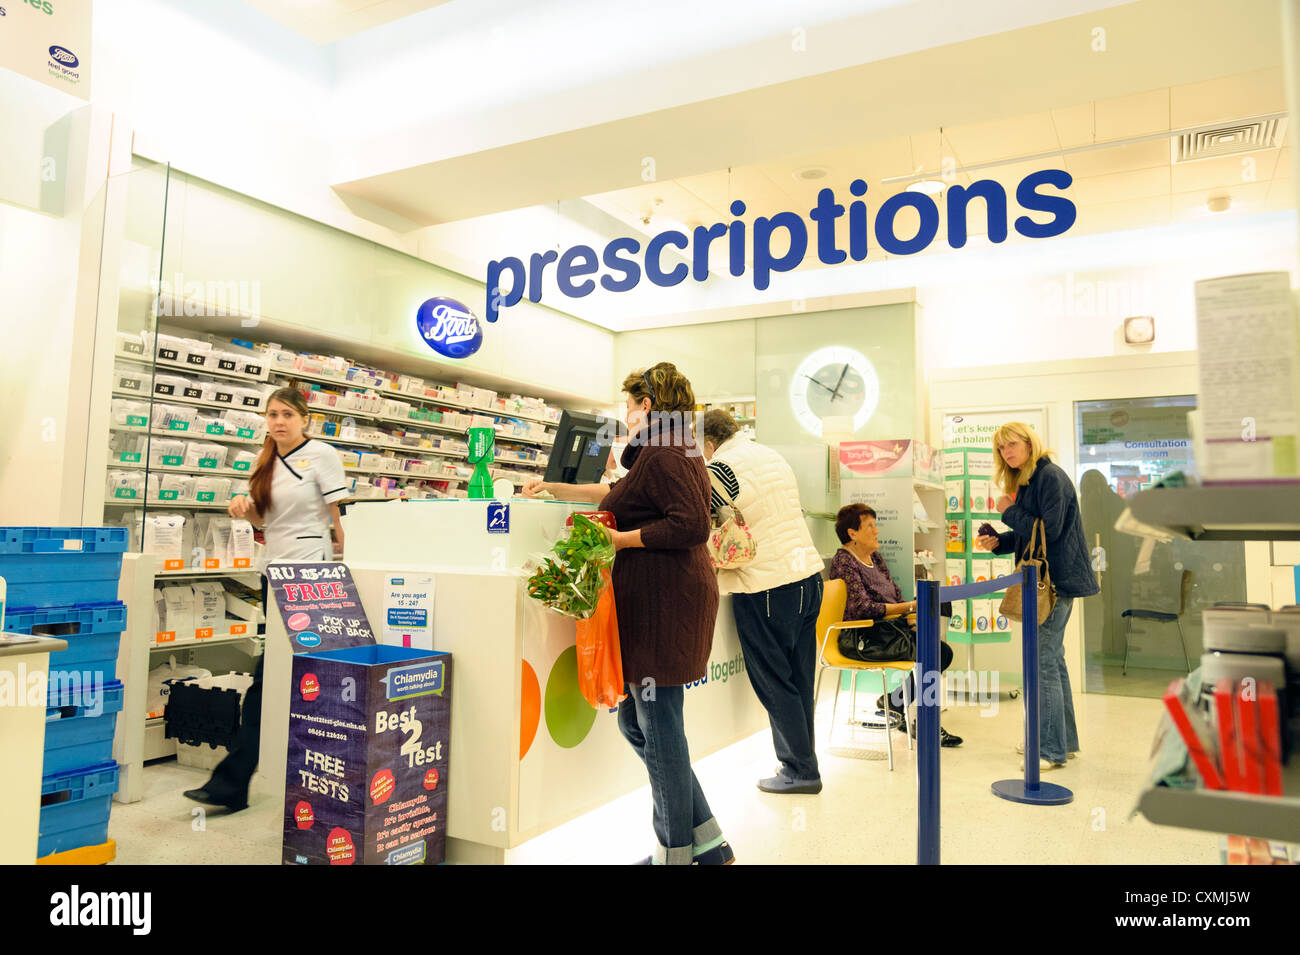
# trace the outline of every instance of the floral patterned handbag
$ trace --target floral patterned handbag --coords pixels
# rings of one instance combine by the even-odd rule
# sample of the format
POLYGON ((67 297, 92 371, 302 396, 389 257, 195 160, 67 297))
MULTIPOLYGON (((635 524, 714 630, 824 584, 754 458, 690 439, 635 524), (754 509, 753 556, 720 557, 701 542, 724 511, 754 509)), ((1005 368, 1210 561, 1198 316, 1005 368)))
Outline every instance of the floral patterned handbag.
POLYGON ((710 469, 709 476, 713 489, 721 499, 729 503, 718 509, 707 545, 714 569, 733 569, 745 566, 755 560, 757 553, 757 545, 739 509, 735 507, 734 500, 716 474, 710 469))

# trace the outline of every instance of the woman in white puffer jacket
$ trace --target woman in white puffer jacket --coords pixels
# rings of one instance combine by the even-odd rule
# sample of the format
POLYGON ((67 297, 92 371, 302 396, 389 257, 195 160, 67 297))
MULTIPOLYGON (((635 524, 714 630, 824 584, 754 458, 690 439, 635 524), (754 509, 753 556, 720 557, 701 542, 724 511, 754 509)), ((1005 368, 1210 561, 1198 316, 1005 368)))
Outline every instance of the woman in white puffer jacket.
POLYGON ((741 512, 758 548, 755 560, 741 568, 718 570, 719 594, 731 594, 734 616, 750 682, 769 715, 775 749, 781 764, 776 776, 758 781, 759 790, 774 793, 816 793, 822 789, 814 746, 813 690, 816 665, 816 621, 821 602, 823 561, 813 543, 802 513, 795 474, 781 455, 741 434, 736 421, 724 411, 709 411, 702 418, 703 445, 713 487, 713 509, 732 505, 741 512))

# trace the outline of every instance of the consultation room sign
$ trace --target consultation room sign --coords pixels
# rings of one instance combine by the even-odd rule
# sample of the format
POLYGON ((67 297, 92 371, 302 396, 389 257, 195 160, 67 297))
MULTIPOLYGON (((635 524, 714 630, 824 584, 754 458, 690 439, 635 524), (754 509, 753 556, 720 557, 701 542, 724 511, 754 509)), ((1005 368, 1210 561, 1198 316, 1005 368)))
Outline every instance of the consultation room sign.
POLYGON ((90 97, 91 26, 91 0, 5 0, 0 5, 0 66, 86 100, 90 97))

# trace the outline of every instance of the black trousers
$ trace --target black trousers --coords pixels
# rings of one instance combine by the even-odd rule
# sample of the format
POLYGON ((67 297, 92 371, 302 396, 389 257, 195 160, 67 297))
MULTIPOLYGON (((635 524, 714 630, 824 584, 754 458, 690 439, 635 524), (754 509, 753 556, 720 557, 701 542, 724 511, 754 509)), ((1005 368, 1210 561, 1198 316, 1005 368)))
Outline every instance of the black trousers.
POLYGON ((264 654, 257 658, 257 672, 253 674, 253 683, 244 694, 244 706, 239 712, 239 727, 230 746, 230 752, 212 772, 212 778, 206 787, 209 792, 227 793, 248 798, 248 784, 257 768, 257 760, 262 746, 262 661, 267 658, 264 654))
POLYGON ((783 773, 795 779, 820 779, 814 744, 813 692, 816 667, 816 621, 822 597, 822 581, 818 573, 804 580, 753 594, 732 594, 734 615, 747 673, 756 695, 769 714, 775 752, 782 765, 783 773))
MULTIPOLYGON (((246 800, 250 782, 258 764, 260 753, 260 724, 262 709, 262 684, 265 650, 258 660, 252 684, 245 693, 242 704, 240 724, 225 759, 215 768, 206 789, 212 793, 241 797, 246 800)), ((268 582, 263 576, 262 585, 262 606, 269 612, 267 601, 268 593, 268 582)))

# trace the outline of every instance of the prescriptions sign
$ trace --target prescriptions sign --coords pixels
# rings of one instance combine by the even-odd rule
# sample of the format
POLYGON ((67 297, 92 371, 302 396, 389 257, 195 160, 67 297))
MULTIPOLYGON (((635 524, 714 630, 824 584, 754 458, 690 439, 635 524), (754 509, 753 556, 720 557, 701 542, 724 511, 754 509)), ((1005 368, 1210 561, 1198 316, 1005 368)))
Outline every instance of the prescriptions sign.
MULTIPOLYGON (((789 272, 801 264, 810 250, 810 231, 819 261, 826 266, 867 259, 872 231, 868 224, 867 181, 855 178, 848 186, 853 199, 846 207, 838 203, 831 187, 822 189, 807 216, 812 226, 796 211, 756 217, 749 226, 742 218, 748 207, 739 198, 729 206, 735 221, 695 227, 691 235, 671 229, 648 239, 643 254, 640 240, 625 236, 610 241, 599 255, 591 245, 576 245, 561 253, 553 250, 532 254, 527 261, 511 255, 488 263, 486 278, 486 321, 496 322, 500 310, 518 304, 526 293, 529 301, 540 303, 546 268, 553 267, 557 287, 566 298, 582 298, 595 290, 597 280, 606 291, 623 292, 637 287, 643 274, 654 286, 673 287, 689 277, 700 283, 709 278, 709 249, 715 241, 726 248, 732 277, 743 276, 750 261, 754 289, 768 289, 772 273, 789 272), (680 262, 665 270, 663 252, 671 246, 692 263, 680 262), (847 212, 847 229, 837 234, 836 223, 847 212), (840 237, 847 238, 847 251, 838 245, 840 237)), ((890 255, 911 255, 925 250, 937 236, 941 219, 937 201, 927 194, 904 191, 886 198, 875 213, 874 240, 890 255), (895 226, 898 213, 911 206, 920 221, 915 236, 900 237, 895 226)), ((1077 220, 1074 202, 1058 193, 1072 185, 1072 176, 1064 170, 1046 169, 1027 174, 1015 188, 1015 201, 1023 211, 1049 217, 1041 222, 1027 214, 1014 218, 1014 231, 1030 239, 1063 235, 1077 220)), ((1006 189, 996 180, 979 180, 966 187, 951 183, 946 190, 947 244, 956 250, 966 245, 968 205, 979 198, 986 219, 988 240, 998 244, 1008 237, 1010 216, 1006 189)))

